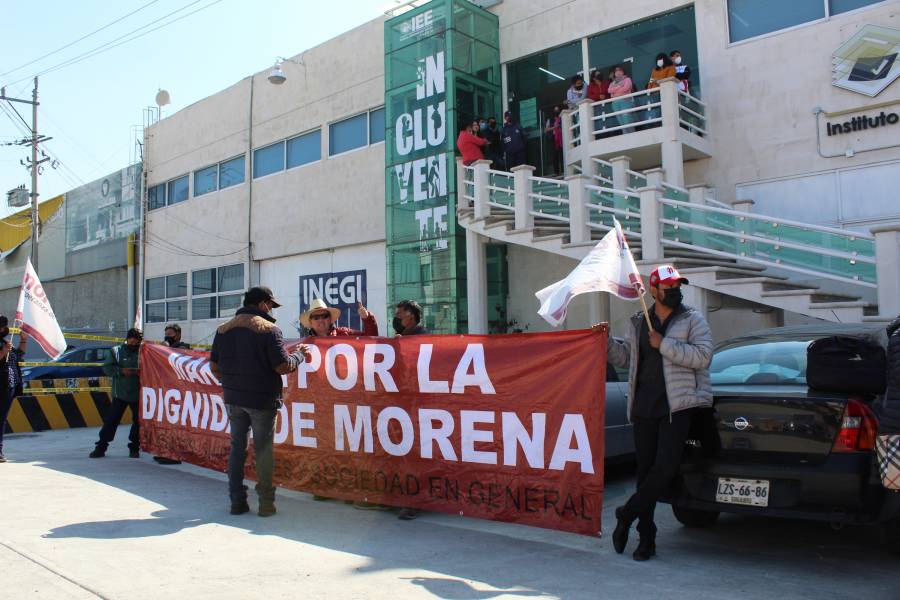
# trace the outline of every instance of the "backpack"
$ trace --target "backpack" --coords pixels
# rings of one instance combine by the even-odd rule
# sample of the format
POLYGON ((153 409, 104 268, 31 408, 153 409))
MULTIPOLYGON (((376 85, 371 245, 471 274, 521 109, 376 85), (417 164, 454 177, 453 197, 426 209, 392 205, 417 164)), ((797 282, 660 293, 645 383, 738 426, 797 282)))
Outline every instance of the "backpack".
POLYGON ((886 355, 883 347, 875 341, 861 337, 838 335, 816 340, 810 343, 807 349, 807 366, 806 379, 810 388, 824 391, 853 394, 877 395, 884 392, 886 385, 886 355))

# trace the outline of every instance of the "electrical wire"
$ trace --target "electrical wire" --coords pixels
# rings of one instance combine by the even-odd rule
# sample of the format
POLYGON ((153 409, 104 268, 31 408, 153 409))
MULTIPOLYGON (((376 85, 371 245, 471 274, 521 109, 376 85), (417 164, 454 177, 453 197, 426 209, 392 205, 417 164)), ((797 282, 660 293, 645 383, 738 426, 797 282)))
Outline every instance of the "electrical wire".
POLYGON ((0 73, 0 77, 3 77, 55 54, 108 28, 156 3, 159 0, 152 0, 129 13, 89 33, 84 35, 69 43, 39 57, 12 69, 3 73, 0 73))
MULTIPOLYGON (((140 32, 148 27, 203 1, 204 0, 196 0, 157 19, 108 42, 65 61, 40 71, 37 76, 48 74, 83 61, 122 45, 135 40, 213 6, 224 0, 217 0, 188 13, 178 17, 146 31, 140 32)), ((27 77, 14 81, 9 85, 15 85, 31 77, 27 77)))

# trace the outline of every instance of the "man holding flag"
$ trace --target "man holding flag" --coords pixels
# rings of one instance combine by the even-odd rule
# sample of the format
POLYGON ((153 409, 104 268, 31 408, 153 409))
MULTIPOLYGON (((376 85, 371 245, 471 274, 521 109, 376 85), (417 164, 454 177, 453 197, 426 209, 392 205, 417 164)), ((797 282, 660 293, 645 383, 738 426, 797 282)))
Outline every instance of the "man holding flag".
POLYGON ((640 299, 643 309, 632 316, 624 338, 609 338, 607 352, 609 361, 617 367, 629 369, 628 419, 633 425, 637 467, 637 490, 625 504, 616 510, 617 525, 613 534, 614 549, 620 554, 624 552, 632 523, 637 519, 640 542, 632 557, 639 561, 646 561, 656 553, 654 514, 656 503, 678 472, 685 444, 696 409, 712 406, 713 398, 709 372, 713 351, 712 335, 706 319, 700 312, 683 304, 681 286, 689 282, 671 265, 658 266, 650 275, 650 293, 655 302, 649 310, 643 299, 644 290, 638 270, 619 223, 614 220, 614 227, 565 279, 535 293, 541 303, 538 313, 555 327, 565 319, 567 305, 574 296, 591 291, 606 291, 624 299, 640 299))

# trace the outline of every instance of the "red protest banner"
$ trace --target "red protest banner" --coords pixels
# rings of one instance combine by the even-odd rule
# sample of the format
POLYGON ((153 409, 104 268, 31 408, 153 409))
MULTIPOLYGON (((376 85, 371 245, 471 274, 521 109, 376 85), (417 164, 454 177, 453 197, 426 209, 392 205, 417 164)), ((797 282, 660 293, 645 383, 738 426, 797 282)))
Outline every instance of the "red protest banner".
MULTIPOLYGON (((547 333, 482 336, 421 336, 392 338, 306 338, 312 358, 285 379, 284 403, 275 426, 275 484, 332 498, 358 500, 531 525, 590 535, 600 534, 603 487, 606 332, 569 331, 547 333)), ((228 419, 221 388, 209 367, 207 353, 146 344, 142 349, 141 444, 144 450, 222 471, 226 469, 230 441, 228 419)), ((246 476, 254 478, 251 465, 246 476)))

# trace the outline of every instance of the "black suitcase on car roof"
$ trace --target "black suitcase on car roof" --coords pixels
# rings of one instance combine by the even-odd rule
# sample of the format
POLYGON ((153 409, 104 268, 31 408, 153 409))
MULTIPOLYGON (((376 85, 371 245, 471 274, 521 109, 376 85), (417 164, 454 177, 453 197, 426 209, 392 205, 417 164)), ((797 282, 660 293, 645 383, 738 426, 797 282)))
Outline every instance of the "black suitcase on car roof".
POLYGON ((807 349, 807 370, 806 377, 809 387, 818 390, 851 394, 878 395, 884 392, 886 385, 886 356, 883 347, 876 342, 862 337, 844 336, 839 335, 819 339, 810 343, 807 349))

